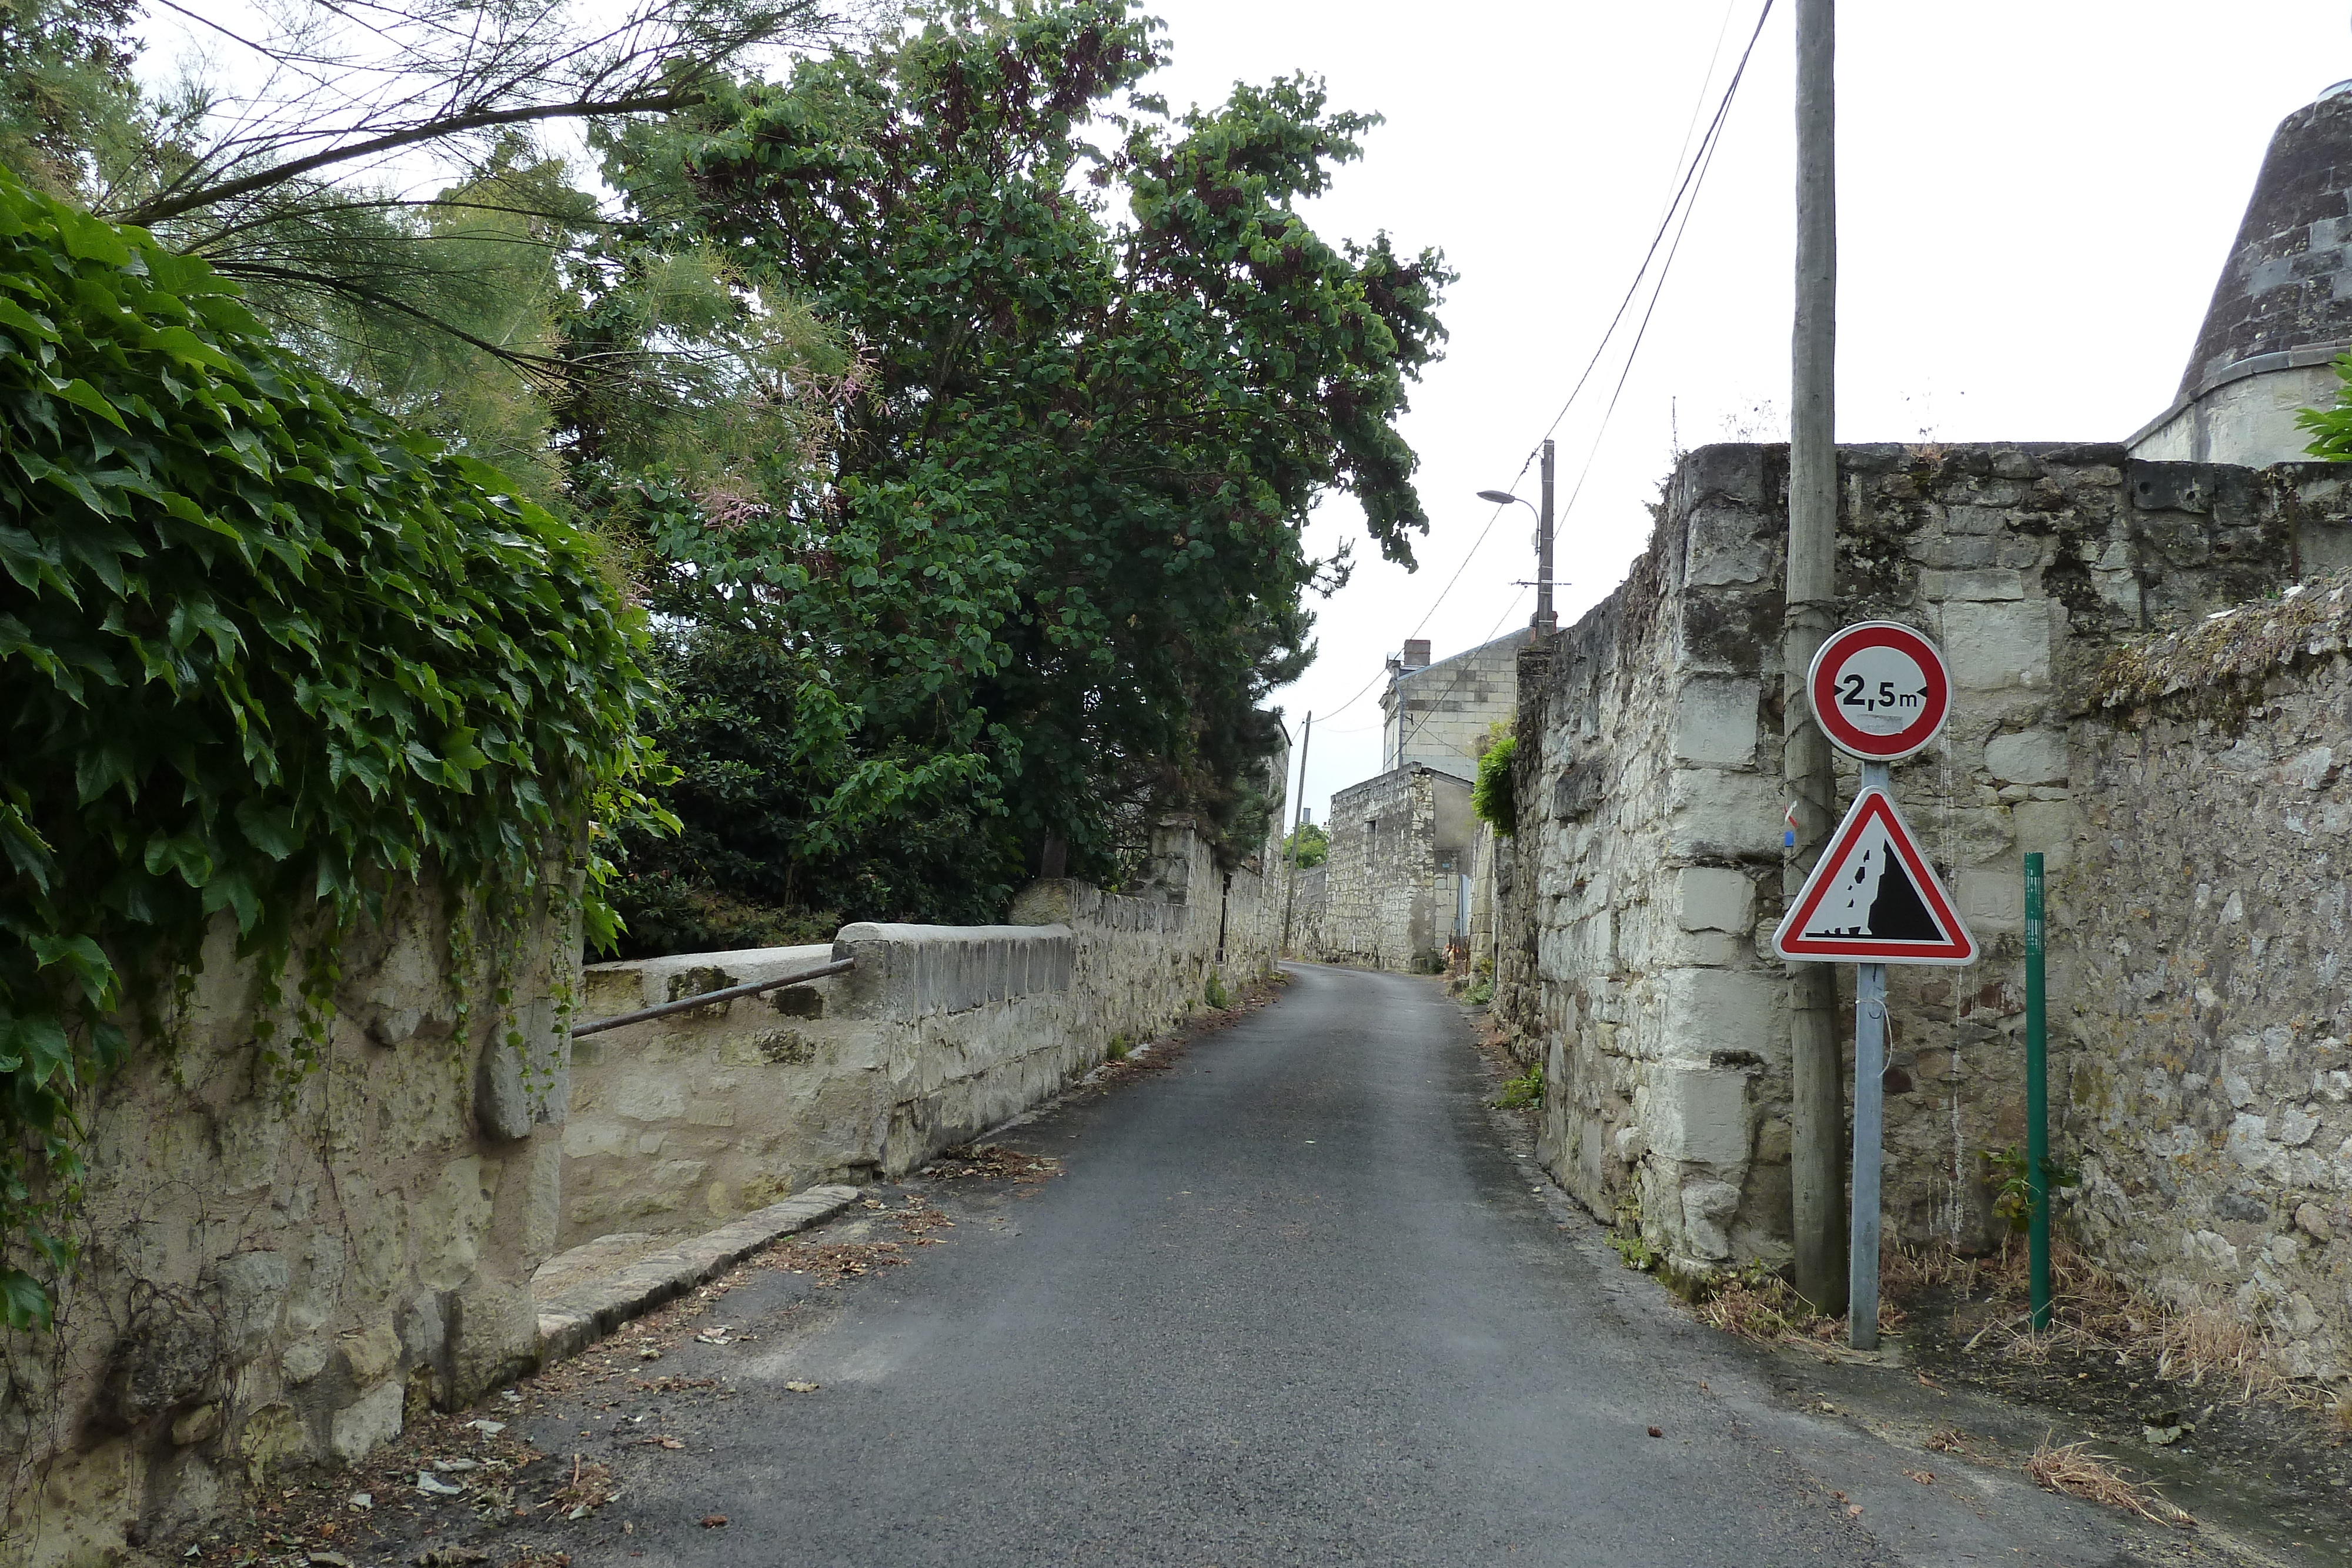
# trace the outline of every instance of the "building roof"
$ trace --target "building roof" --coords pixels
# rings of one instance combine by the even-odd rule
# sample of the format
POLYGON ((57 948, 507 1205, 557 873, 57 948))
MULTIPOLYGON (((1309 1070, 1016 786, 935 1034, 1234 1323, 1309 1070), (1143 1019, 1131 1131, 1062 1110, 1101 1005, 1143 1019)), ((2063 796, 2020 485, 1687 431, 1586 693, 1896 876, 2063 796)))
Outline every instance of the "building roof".
POLYGON ((2221 274, 2178 394, 2184 402, 2229 380, 2244 361, 2302 350, 2339 348, 2352 339, 2352 94, 2341 84, 2283 119, 2273 133, 2236 239, 2221 274))
POLYGON ((1401 669, 1395 673, 1392 684, 1398 684, 1410 677, 1425 674, 1475 655, 1507 645, 1525 643, 1530 634, 1531 628, 1523 626, 1505 635, 1423 666, 1401 669))

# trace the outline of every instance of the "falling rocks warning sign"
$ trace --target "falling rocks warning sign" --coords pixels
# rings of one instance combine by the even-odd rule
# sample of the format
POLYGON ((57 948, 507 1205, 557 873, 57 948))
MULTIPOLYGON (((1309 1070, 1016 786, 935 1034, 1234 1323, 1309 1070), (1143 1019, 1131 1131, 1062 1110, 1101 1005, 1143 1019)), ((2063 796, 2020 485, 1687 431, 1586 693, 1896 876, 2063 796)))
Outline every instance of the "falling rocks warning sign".
POLYGON ((1862 790, 1775 934, 1774 948, 1783 958, 1832 962, 1967 965, 1978 956, 1974 941, 1890 796, 1879 789, 1862 790))

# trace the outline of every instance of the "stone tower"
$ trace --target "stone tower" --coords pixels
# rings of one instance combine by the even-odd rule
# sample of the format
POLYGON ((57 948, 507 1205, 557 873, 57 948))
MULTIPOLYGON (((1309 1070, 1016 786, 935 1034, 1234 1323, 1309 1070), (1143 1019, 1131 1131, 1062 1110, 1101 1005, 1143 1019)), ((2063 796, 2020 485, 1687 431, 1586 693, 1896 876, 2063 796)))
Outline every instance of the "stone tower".
POLYGON ((2330 363, 2352 345, 2352 81, 2338 83, 2281 121, 2273 137, 2244 218, 2219 280, 2174 403, 2127 443, 2134 455, 2143 458, 2239 464, 2254 466, 2303 458, 2310 436, 2294 424, 2297 410, 2333 402, 2339 382, 2330 363))

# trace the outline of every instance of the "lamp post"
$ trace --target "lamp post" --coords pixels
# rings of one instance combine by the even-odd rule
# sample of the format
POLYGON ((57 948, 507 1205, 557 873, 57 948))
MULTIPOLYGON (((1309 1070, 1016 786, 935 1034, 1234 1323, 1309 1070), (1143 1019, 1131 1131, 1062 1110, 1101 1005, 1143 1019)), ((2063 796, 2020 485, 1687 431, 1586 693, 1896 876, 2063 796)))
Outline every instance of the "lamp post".
POLYGON ((1537 608, 1529 624, 1541 633, 1549 633, 1557 628, 1553 606, 1554 553, 1554 443, 1548 437, 1541 444, 1541 504, 1539 507, 1505 491, 1484 490, 1477 493, 1478 498, 1493 503, 1527 505, 1537 513, 1538 527, 1537 608))

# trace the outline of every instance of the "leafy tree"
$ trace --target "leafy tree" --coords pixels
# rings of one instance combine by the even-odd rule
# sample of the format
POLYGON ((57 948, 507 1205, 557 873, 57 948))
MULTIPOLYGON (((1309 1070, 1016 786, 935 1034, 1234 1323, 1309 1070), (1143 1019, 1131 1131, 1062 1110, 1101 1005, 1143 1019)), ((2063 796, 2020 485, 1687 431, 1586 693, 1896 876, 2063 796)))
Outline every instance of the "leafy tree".
POLYGON ((870 914, 962 908, 962 889, 1008 889, 1050 839, 1067 843, 1073 873, 1110 877, 1158 814, 1190 811, 1236 856, 1265 830, 1264 764, 1279 737, 1261 701, 1312 656, 1303 593, 1343 580, 1347 561, 1309 559, 1300 528, 1320 496, 1352 495, 1384 555, 1404 562, 1426 521, 1410 483, 1415 459, 1396 431, 1409 382, 1437 352, 1441 258, 1324 241, 1294 209, 1354 156, 1372 117, 1330 111, 1310 79, 1238 88, 1225 105, 1173 117, 1135 88, 1162 55, 1155 27, 1122 0, 939 8, 870 49, 800 61, 784 85, 744 82, 669 119, 605 130, 606 177, 630 205, 620 236, 640 255, 715 255, 740 277, 793 293, 846 344, 822 450, 688 477, 633 467, 612 420, 592 410, 574 425, 583 451, 599 454, 656 610, 692 628, 672 644, 681 702, 664 739, 688 779, 729 781, 680 795, 682 875, 742 889, 764 862, 763 893, 870 914), (705 723, 721 711, 759 716, 757 746, 735 726, 705 723))
POLYGON ((633 0, 618 9, 561 0, 482 5, 474 0, 269 0, 236 26, 174 5, 235 68, 224 79, 197 61, 174 86, 142 90, 131 80, 130 0, 0 0, 0 160, 104 217, 150 227, 163 243, 243 283, 247 308, 318 366, 387 409, 517 473, 542 501, 561 499, 560 465, 549 451, 550 397, 590 382, 633 384, 654 360, 696 350, 690 336, 666 329, 644 338, 628 355, 572 353, 556 320, 574 302, 572 272, 602 226, 596 203, 533 138, 550 124, 677 110, 760 47, 804 47, 839 33, 833 0, 633 0))
POLYGON ((75 189, 90 152, 128 119, 137 97, 130 71, 138 51, 131 31, 137 7, 133 0, 5 0, 0 5, 0 162, 37 186, 62 195, 75 189))
POLYGON ((1328 857, 1329 841, 1328 833, 1322 826, 1310 822, 1299 824, 1285 841, 1284 853, 1301 869, 1309 869, 1323 864, 1328 857))

